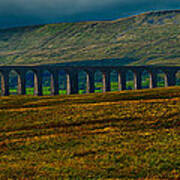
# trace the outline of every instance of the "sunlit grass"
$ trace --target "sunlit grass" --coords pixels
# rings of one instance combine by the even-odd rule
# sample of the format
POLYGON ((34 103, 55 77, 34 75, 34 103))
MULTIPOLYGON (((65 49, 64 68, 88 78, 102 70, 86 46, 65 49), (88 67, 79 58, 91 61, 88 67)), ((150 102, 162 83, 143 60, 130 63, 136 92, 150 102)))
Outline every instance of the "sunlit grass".
POLYGON ((149 90, 129 91, 75 95, 45 96, 41 97, 31 96, 12 96, 0 98, 0 179, 52 179, 56 178, 85 179, 100 179, 117 178, 121 179, 152 178, 157 179, 161 178, 170 179, 180 178, 179 158, 180 148, 179 122, 180 118, 180 87, 173 87, 171 88, 161 88, 149 90))

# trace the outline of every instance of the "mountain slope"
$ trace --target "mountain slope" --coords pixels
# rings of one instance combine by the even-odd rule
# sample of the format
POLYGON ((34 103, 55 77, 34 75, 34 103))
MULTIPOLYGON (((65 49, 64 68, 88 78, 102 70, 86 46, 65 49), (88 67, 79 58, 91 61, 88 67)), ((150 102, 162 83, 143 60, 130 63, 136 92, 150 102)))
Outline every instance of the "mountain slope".
POLYGON ((115 21, 99 22, 64 23, 47 25, 43 25, 3 30, 0 30, 0 64, 23 64, 46 63, 51 63, 64 62, 103 59, 119 59, 119 63, 123 65, 144 65, 148 64, 165 65, 180 65, 180 10, 174 11, 166 11, 146 13, 128 18, 120 19, 115 21))

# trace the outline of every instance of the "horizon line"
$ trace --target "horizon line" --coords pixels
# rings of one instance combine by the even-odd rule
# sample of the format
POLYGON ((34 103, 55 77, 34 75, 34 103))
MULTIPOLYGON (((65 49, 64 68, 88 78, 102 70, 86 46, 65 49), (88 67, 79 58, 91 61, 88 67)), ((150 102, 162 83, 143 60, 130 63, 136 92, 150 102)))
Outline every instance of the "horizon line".
POLYGON ((40 24, 42 23, 32 24, 25 24, 21 26, 21 25, 14 26, 10 27, 4 27, 6 28, 0 27, 0 31, 4 30, 8 30, 22 28, 35 27, 47 25, 55 25, 60 24, 67 23, 71 24, 69 23, 75 24, 88 23, 86 24, 91 23, 112 23, 117 21, 121 21, 131 18, 136 17, 142 15, 144 15, 160 13, 167 12, 165 13, 175 12, 179 12, 180 14, 180 10, 179 8, 177 9, 171 9, 155 10, 146 11, 139 13, 135 13, 135 14, 122 17, 112 19, 102 20, 94 20, 80 21, 76 21, 68 22, 64 21, 60 22, 44 23, 40 24))

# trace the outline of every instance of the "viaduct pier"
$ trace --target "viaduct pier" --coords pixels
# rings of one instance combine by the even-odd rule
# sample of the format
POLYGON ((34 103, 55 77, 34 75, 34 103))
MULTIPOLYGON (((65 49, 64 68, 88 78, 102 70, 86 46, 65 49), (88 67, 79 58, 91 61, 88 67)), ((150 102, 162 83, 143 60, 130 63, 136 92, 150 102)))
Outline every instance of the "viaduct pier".
POLYGON ((165 87, 172 86, 176 85, 176 72, 180 71, 180 67, 156 66, 97 66, 62 66, 56 65, 49 65, 27 66, 0 66, 1 86, 1 96, 9 96, 9 75, 11 71, 15 71, 18 76, 18 95, 26 95, 26 73, 31 70, 34 74, 34 95, 41 96, 43 95, 42 80, 44 71, 49 71, 51 78, 51 95, 59 95, 59 71, 63 70, 66 74, 67 87, 66 88, 67 94, 78 94, 78 72, 82 71, 86 72, 86 93, 93 93, 95 90, 95 72, 98 71, 102 72, 103 92, 111 91, 111 80, 110 75, 112 71, 116 71, 118 74, 118 87, 119 91, 126 89, 126 74, 129 70, 133 72, 134 84, 134 89, 142 89, 142 72, 147 71, 149 75, 149 88, 153 88, 157 87, 157 75, 158 71, 162 71, 164 73, 164 77, 165 87))

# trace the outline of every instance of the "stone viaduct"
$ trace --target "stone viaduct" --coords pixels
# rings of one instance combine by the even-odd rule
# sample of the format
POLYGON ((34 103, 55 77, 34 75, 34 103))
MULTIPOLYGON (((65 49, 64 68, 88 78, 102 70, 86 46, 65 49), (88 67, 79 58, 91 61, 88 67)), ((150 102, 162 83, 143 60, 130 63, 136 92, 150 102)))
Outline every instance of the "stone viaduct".
POLYGON ((62 66, 54 64, 56 65, 49 65, 27 66, 0 66, 1 84, 1 96, 9 96, 9 73, 14 70, 18 75, 18 95, 26 95, 26 74, 29 70, 34 72, 34 95, 43 96, 42 85, 42 77, 44 71, 49 71, 51 75, 51 95, 59 95, 59 79, 58 73, 61 69, 66 72, 67 84, 67 94, 78 94, 78 72, 82 71, 86 71, 86 93, 93 93, 95 90, 95 75, 94 77, 96 71, 102 71, 103 92, 111 91, 110 80, 110 73, 115 70, 118 74, 118 83, 119 91, 126 89, 126 72, 130 70, 133 72, 134 80, 134 89, 142 89, 142 73, 145 69, 149 73, 149 77, 150 81, 149 88, 153 88, 157 87, 157 73, 160 69, 164 73, 165 87, 176 85, 176 74, 180 69, 180 67, 156 66, 97 66, 62 66))

